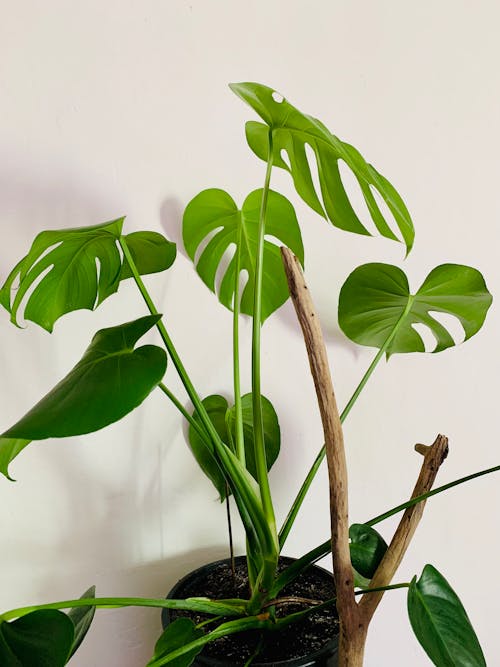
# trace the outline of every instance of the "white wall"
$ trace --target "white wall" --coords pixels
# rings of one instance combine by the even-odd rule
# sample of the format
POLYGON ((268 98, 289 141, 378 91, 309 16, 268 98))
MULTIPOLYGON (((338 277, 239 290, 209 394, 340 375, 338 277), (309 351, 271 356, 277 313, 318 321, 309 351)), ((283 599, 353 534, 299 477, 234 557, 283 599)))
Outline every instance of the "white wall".
MULTIPOLYGON (((417 230, 415 249, 405 265, 415 287, 439 262, 463 262, 482 269, 492 293, 500 296, 498 204, 500 7, 493 1, 398 2, 394 0, 346 1, 111 0, 82 2, 22 0, 2 3, 0 30, 0 276, 3 280, 39 230, 99 223, 127 213, 128 230, 155 229, 178 241, 181 209, 201 188, 224 187, 239 200, 263 182, 263 167, 246 148, 242 124, 253 115, 227 88, 227 82, 253 80, 275 86, 300 108, 322 119, 337 135, 357 146, 399 189, 412 212, 417 230)), ((160 395, 153 395, 135 414, 93 436, 34 444, 11 466, 16 485, 0 479, 1 522, 0 581, 3 608, 76 596, 95 582, 100 594, 161 596, 190 567, 225 554, 224 511, 184 445, 181 423, 160 395)), ((401 356, 381 366, 346 424, 352 519, 361 522, 406 498, 413 484, 420 460, 412 450, 414 442, 431 442, 439 431, 450 436, 451 453, 438 479, 441 483, 498 463, 499 311, 494 304, 484 330, 465 346, 436 355, 401 356)), ((442 570, 463 599, 491 665, 500 664, 500 636, 498 632, 498 476, 482 479, 431 501, 410 552, 396 579, 405 582, 429 561, 442 570)), ((32 325, 19 332, 2 316, 0 428, 7 428, 67 372, 98 328, 128 320, 145 312, 131 284, 94 313, 74 313, 59 322, 52 337, 32 325)), ((280 413, 284 451, 272 474, 280 519, 321 443, 321 431, 303 349, 290 306, 286 306, 264 329, 264 389, 280 413)), ((307 278, 326 330, 340 403, 344 404, 373 355, 373 350, 356 348, 341 337, 336 322, 336 293, 348 273, 363 261, 403 262, 401 245, 339 233, 301 204, 282 174, 273 181, 294 200, 305 231, 307 278)), ((200 283, 181 247, 172 273, 147 280, 201 393, 230 390, 229 316, 200 283)), ((91 635, 72 665, 136 667, 147 662, 160 627, 156 611, 100 611, 91 635)), ((417 667, 427 662, 408 626, 404 591, 387 595, 369 634, 366 664, 417 667)), ((326 476, 321 473, 287 550, 296 556, 326 538, 328 529, 326 476)), ((243 326, 243 340, 248 344, 250 330, 243 326)), ((392 523, 381 529, 390 538, 392 523)), ((167 380, 177 387, 172 369, 167 380)))

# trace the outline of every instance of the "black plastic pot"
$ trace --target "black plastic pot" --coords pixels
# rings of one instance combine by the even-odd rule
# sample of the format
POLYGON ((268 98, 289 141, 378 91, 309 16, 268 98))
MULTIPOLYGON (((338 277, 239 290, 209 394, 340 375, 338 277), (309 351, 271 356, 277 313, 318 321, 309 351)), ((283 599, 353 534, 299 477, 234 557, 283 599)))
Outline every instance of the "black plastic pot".
MULTIPOLYGON (((308 655, 275 661, 262 661, 257 657, 251 667, 337 667, 338 663, 337 653, 338 643, 338 634, 329 639, 325 639, 324 645, 317 650, 311 651, 308 655)), ((226 565, 229 573, 230 563, 229 559, 224 559, 201 567, 184 576, 172 589, 166 597, 173 599, 182 599, 192 596, 205 596, 204 583, 216 569, 226 565)), ((246 657, 242 657, 242 663, 235 662, 234 656, 229 659, 224 655, 222 647, 219 655, 206 655, 207 647, 198 655, 193 664, 198 667, 237 667, 244 664, 246 657)), ((164 628, 180 615, 191 615, 187 612, 181 612, 164 609, 162 613, 162 623, 164 628)), ((313 565, 312 569, 317 577, 327 585, 332 586, 332 575, 324 569, 313 565)), ((292 563, 294 559, 280 556, 280 564, 285 566, 292 563)), ((236 563, 241 567, 245 565, 245 557, 236 557, 236 563)), ((233 634, 232 639, 238 636, 233 634)), ((225 597, 232 597, 230 594, 225 597)))

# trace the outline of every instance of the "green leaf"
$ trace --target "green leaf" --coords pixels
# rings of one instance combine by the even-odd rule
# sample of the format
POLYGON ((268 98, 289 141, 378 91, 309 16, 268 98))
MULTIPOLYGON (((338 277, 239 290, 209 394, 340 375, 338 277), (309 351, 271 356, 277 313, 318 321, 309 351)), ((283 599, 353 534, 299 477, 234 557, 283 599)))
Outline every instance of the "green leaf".
POLYGON ((74 627, 72 621, 61 611, 44 609, 32 612, 12 622, 0 622, 0 664, 4 667, 65 667, 69 658, 74 636, 74 627))
POLYGON ((32 441, 29 439, 6 438, 0 435, 0 472, 11 481, 16 481, 9 475, 8 468, 10 462, 32 441))
MULTIPOLYGON (((142 275, 150 274, 163 271, 169 268, 175 260, 176 256, 176 245, 157 232, 145 231, 130 233, 124 237, 138 271, 142 275)), ((124 258, 120 276, 120 281, 132 277, 132 273, 129 264, 124 258)))
MULTIPOLYGON (((77 607, 72 608, 67 614, 74 626, 74 638, 70 654, 71 657, 79 647, 86 635, 94 618, 96 607, 93 605, 87 605, 89 606, 77 607)), ((95 586, 91 586, 81 597, 81 599, 95 598, 95 586)))
POLYGON ((429 328, 436 340, 436 345, 433 352, 439 352, 456 344, 446 328, 432 316, 432 312, 451 314, 459 320, 464 330, 466 340, 475 334, 482 326, 492 299, 480 272, 468 266, 449 264, 440 265, 430 273, 415 295, 411 295, 406 275, 398 267, 386 264, 373 263, 363 265, 354 270, 343 285, 339 298, 339 326, 350 339, 360 344, 386 349, 387 357, 394 353, 425 352, 425 347, 422 339, 412 325, 423 324, 429 328))
MULTIPOLYGON (((181 617, 169 624, 157 642, 155 648, 154 655, 148 665, 153 663, 158 659, 167 657, 167 655, 177 649, 181 648, 204 635, 203 630, 197 629, 194 623, 188 618, 181 617)), ((200 646, 179 657, 174 659, 168 663, 171 667, 189 667, 193 662, 195 658, 201 651, 204 646, 200 646)))
POLYGON ((363 577, 367 579, 371 579, 375 572, 387 549, 387 544, 381 535, 374 529, 369 526, 362 524, 352 524, 349 529, 351 563, 356 571, 363 577))
POLYGON ((0 301, 11 314, 11 321, 16 324, 19 307, 31 286, 42 277, 28 298, 23 318, 37 323, 50 333, 56 320, 64 314, 79 309, 93 309, 118 289, 121 266, 121 259, 116 243, 121 234, 124 217, 110 222, 90 227, 53 231, 43 231, 36 237, 27 256, 20 261, 10 274, 0 292, 0 301), (19 279, 19 288, 11 302, 11 292, 15 279, 19 279), (99 273, 96 267, 99 262, 99 273))
POLYGON ((408 591, 408 611, 411 625, 417 638, 429 657, 437 667, 486 667, 485 659, 476 635, 463 606, 458 597, 444 577, 431 565, 426 565, 419 580, 415 576, 408 591))
MULTIPOLYGON (((233 246, 235 250, 228 264, 224 269, 218 295, 220 302, 229 309, 233 307, 236 274, 239 254, 240 270, 248 273, 248 279, 241 293, 241 312, 249 315, 253 313, 254 284, 258 239, 258 227, 262 190, 253 191, 245 200, 240 211, 228 193, 218 189, 209 189, 198 194, 186 207, 183 220, 183 238, 186 251, 195 264, 197 272, 208 287, 216 293, 216 276, 225 252, 233 246), (196 261, 195 256, 201 244, 209 240, 196 261)), ((293 207, 287 199, 274 191, 269 191, 266 222, 266 236, 277 238, 284 245, 290 248, 303 264, 304 253, 300 230, 293 207)), ((279 246, 267 237, 264 248, 262 302, 262 320, 264 320, 287 300, 289 294, 279 246)))
MULTIPOLYGON (((204 398, 203 403, 222 441, 228 444, 234 453, 233 443, 236 437, 236 419, 234 406, 230 407, 226 399, 219 395, 212 395, 204 398)), ((189 431, 189 444, 199 465, 215 486, 223 502, 226 496, 226 481, 223 473, 214 456, 194 428, 190 426, 189 431)), ((270 401, 262 396, 262 404, 264 427, 264 442, 268 471, 272 466, 278 457, 280 446, 280 429, 277 415, 270 401)), ((242 411, 246 466, 253 478, 257 480, 257 474, 254 454, 253 437, 253 417, 252 394, 242 395, 242 411)), ((196 413, 192 417, 202 425, 196 413)))
POLYGON ((246 135, 249 146, 260 159, 267 160, 269 149, 269 130, 272 134, 274 165, 286 170, 291 174, 297 192, 308 205, 321 215, 328 218, 337 228, 361 234, 369 234, 352 207, 340 176, 339 161, 345 162, 358 182, 371 217, 379 233, 386 238, 399 240, 392 231, 374 196, 374 191, 383 199, 391 212, 408 252, 410 252, 414 239, 414 227, 409 213, 402 199, 393 186, 366 161, 354 147, 338 139, 318 120, 302 113, 285 99, 279 100, 278 94, 271 88, 255 83, 230 84, 232 91, 251 106, 264 121, 265 125, 253 121, 246 124, 246 135), (310 148, 314 154, 320 187, 320 191, 315 187, 305 148, 310 148))
MULTIPOLYGON (((151 315, 119 326, 103 329, 97 332, 82 358, 70 372, 33 408, 19 421, 1 436, 5 439, 29 439, 33 440, 55 437, 73 436, 96 431, 120 419, 140 404, 160 382, 166 369, 167 359, 165 352, 157 346, 147 345, 134 349, 136 342, 155 325, 161 315, 151 315)), ((7 449, 3 450, 0 441, 0 460, 4 461, 9 458, 7 449)), ((8 440, 4 445, 17 455, 21 448, 12 448, 8 440)))

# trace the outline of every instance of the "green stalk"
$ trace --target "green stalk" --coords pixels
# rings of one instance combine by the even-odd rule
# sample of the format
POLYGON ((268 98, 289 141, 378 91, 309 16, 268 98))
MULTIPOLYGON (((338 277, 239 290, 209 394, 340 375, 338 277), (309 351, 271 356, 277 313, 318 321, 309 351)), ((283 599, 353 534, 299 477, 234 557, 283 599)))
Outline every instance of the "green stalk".
POLYGON ((132 606, 139 607, 151 607, 188 610, 227 616, 238 616, 245 614, 247 601, 243 600, 212 601, 205 598, 189 598, 185 600, 140 598, 132 597, 92 597, 61 601, 45 604, 22 607, 5 612, 0 617, 4 621, 9 621, 26 615, 32 612, 46 609, 59 610, 80 607, 92 606, 98 608, 112 609, 132 606))
POLYGON ((233 308, 233 372, 234 394, 235 427, 236 443, 235 452, 242 465, 246 466, 245 455, 243 423, 240 380, 239 339, 240 292, 240 282, 241 260, 240 252, 242 228, 240 211, 239 218, 238 242, 236 253, 236 263, 233 308))
POLYGON ((208 437, 206 431, 203 430, 201 426, 187 411, 181 403, 173 393, 162 382, 158 386, 166 395, 179 411, 188 422, 196 431, 202 440, 206 443, 208 437))
POLYGON ((259 217, 258 241, 255 272, 252 339, 252 394, 255 460, 258 480, 264 513, 268 522, 274 533, 276 532, 276 525, 274 511, 269 484, 264 439, 264 431, 261 392, 261 329, 262 307, 262 287, 265 226, 268 196, 273 162, 273 144, 272 131, 269 131, 269 147, 266 172, 259 217))
POLYGON ((410 588, 410 582, 403 582, 396 584, 390 584, 390 585, 371 588, 362 589, 355 591, 354 595, 362 595, 366 593, 394 590, 404 588, 410 588))
MULTIPOLYGON (((280 550, 282 549, 289 534, 299 511, 320 466, 326 454, 326 450, 325 445, 323 445, 305 479, 292 505, 279 533, 279 538, 280 550)), ((390 334, 375 356, 341 414, 340 419, 341 423, 344 422, 372 374, 392 342, 401 324, 410 310, 414 300, 414 296, 410 295, 407 305, 390 334)))

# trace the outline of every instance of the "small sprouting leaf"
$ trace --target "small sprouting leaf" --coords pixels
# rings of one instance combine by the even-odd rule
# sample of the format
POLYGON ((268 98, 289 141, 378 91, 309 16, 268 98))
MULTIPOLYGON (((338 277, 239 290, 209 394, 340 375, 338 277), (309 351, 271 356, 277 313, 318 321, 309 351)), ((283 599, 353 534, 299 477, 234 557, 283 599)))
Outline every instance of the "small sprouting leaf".
POLYGON ((12 622, 0 622, 0 666, 5 667, 63 667, 67 664, 74 638, 74 627, 72 621, 62 611, 45 609, 29 613, 12 622))
MULTIPOLYGON (((188 618, 181 617, 177 619, 172 623, 168 625, 156 644, 153 658, 148 665, 153 663, 159 659, 165 657, 170 653, 185 646, 204 635, 203 630, 196 628, 195 624, 188 618)), ((187 653, 169 662, 169 667, 189 667, 193 662, 195 658, 201 651, 203 646, 191 650, 187 653)))
POLYGON ((350 202, 342 181, 339 169, 339 161, 345 163, 357 180, 371 217, 379 233, 386 238, 398 240, 376 201, 375 194, 380 196, 390 210, 409 253, 414 239, 413 223, 404 202, 393 186, 366 161, 354 147, 338 139, 318 120, 302 113, 285 99, 278 99, 276 91, 266 86, 255 83, 230 84, 232 91, 253 108, 266 124, 252 121, 246 124, 247 141, 254 154, 266 161, 269 153, 269 134, 271 130, 273 145, 273 164, 291 173, 297 192, 311 208, 328 219, 338 228, 361 234, 370 234, 359 219, 350 202), (306 151, 308 147, 314 154, 320 186, 319 191, 315 186, 306 151))
POLYGON ((356 343, 381 348, 392 335, 391 341, 386 350, 388 356, 395 353, 424 352, 425 347, 421 337, 414 328, 413 324, 423 324, 429 328, 436 340, 436 345, 433 352, 438 352, 455 345, 454 339, 445 327, 433 316, 433 312, 451 314, 459 320, 464 330, 466 340, 478 332, 484 321, 492 299, 480 272, 471 267, 453 264, 445 264, 433 269, 415 295, 410 294, 407 277, 399 267, 386 264, 374 263, 360 266, 351 273, 342 287, 339 298, 339 325, 346 335, 356 343))
POLYGON ((374 529, 368 525, 360 524, 352 524, 349 529, 351 563, 356 571, 363 577, 367 579, 371 579, 375 572, 387 549, 387 544, 381 535, 374 529))
MULTIPOLYGON (((67 614, 73 623, 74 627, 74 638, 70 654, 71 657, 79 647, 86 635, 94 618, 96 607, 93 605, 89 605, 85 606, 72 608, 67 614)), ((83 599, 95 598, 95 586, 91 586, 80 598, 83 599)))
MULTIPOLYGON (((219 301, 229 309, 233 308, 238 262, 240 272, 246 272, 248 279, 241 292, 240 307, 242 313, 252 315, 253 311, 255 268, 258 246, 259 215, 262 196, 262 190, 253 191, 245 200, 240 211, 228 193, 218 189, 211 189, 200 192, 186 207, 183 220, 183 239, 187 253, 195 263, 197 272, 208 287, 216 293, 216 276, 226 251, 234 245, 234 252, 223 274, 218 293, 219 301), (209 240, 196 262, 194 257, 200 245, 209 240)), ((300 230, 292 204, 283 196, 273 191, 269 191, 266 220, 266 238, 264 248, 262 300, 262 319, 264 320, 287 300, 289 293, 279 247, 272 237, 291 249, 303 265, 304 253, 300 230)))
POLYGON ((167 358, 163 349, 153 345, 134 348, 137 341, 156 324, 161 315, 150 315, 119 326, 103 329, 97 332, 82 358, 70 372, 36 405, 19 421, 2 435, 3 443, 0 439, 0 461, 9 464, 13 456, 6 462, 9 450, 16 456, 22 447, 13 447, 9 439, 37 440, 52 437, 74 436, 98 430, 120 419, 140 404, 160 382, 166 369, 167 358))
MULTIPOLYGON (((235 406, 230 407, 226 399, 219 395, 212 395, 204 398, 203 403, 221 439, 234 451, 235 431, 235 406)), ((194 455, 199 465, 215 486, 222 501, 226 498, 226 483, 225 478, 214 456, 193 427, 189 427, 189 442, 194 455)), ((274 463, 279 453, 280 445, 280 429, 277 415, 270 401, 262 396, 262 405, 264 428, 264 441, 268 471, 274 463)), ((247 394, 242 397, 242 413, 246 464, 246 468, 255 479, 257 478, 253 441, 253 418, 252 395, 247 394)), ((197 422, 201 424, 195 412, 194 417, 197 422)))
MULTIPOLYGON (((137 269, 141 275, 151 274, 163 271, 169 268, 175 260, 176 256, 176 247, 175 243, 168 241, 164 236, 159 233, 150 231, 141 231, 129 234, 124 237, 137 269)), ((133 276, 130 267, 126 259, 124 258, 120 276, 120 281, 133 276)))
POLYGON ((17 325, 17 314, 22 301, 31 286, 41 277, 40 281, 28 298, 23 318, 37 323, 48 331, 52 331, 55 321, 64 314, 79 309, 93 309, 106 298, 118 290, 121 260, 116 242, 121 234, 124 218, 113 221, 90 227, 41 232, 35 239, 27 256, 20 261, 9 275, 0 292, 0 302, 11 312, 11 321, 17 325), (11 301, 11 293, 15 279, 19 279, 19 287, 11 301))
POLYGON ((437 667, 486 667, 484 655, 466 612, 458 597, 444 577, 431 565, 426 565, 419 580, 414 577, 408 591, 408 611, 411 625, 417 638, 429 657, 437 667))

